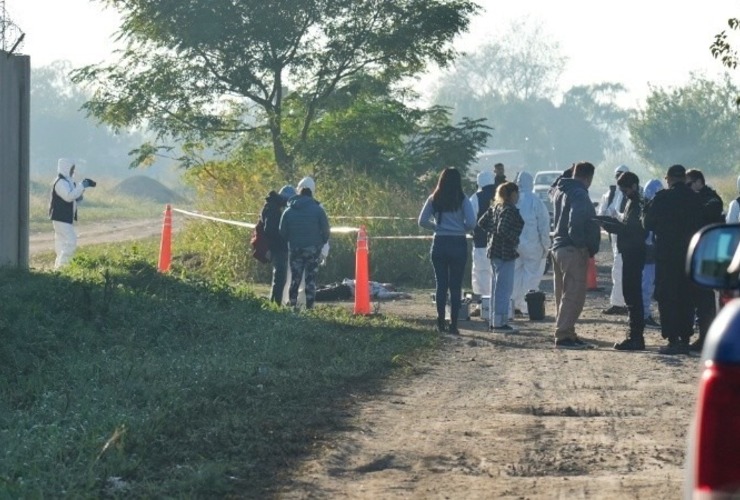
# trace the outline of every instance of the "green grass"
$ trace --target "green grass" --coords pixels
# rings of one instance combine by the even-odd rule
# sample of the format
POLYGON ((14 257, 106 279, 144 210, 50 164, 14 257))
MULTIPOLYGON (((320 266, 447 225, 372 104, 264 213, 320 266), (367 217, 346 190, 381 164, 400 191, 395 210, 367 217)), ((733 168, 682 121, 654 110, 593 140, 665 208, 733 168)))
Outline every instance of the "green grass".
POLYGON ((265 302, 247 288, 203 281, 176 266, 169 275, 158 274, 154 266, 157 245, 151 242, 129 246, 85 247, 62 273, 0 269, 0 487, 0 498, 225 498, 252 498, 270 495, 297 462, 330 432, 348 425, 349 393, 377 390, 392 374, 413 369, 413 361, 437 345, 437 336, 390 317, 355 317, 343 308, 321 307, 309 312, 294 313, 265 302))

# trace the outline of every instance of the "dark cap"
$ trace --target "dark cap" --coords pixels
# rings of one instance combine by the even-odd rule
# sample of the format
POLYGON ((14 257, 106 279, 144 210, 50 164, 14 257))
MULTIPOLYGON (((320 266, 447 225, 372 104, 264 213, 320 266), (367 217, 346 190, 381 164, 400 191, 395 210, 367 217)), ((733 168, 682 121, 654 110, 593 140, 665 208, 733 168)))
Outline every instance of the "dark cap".
POLYGON ((686 171, 685 167, 679 164, 677 164, 670 167, 667 172, 667 176, 670 177, 683 177, 686 175, 686 171))

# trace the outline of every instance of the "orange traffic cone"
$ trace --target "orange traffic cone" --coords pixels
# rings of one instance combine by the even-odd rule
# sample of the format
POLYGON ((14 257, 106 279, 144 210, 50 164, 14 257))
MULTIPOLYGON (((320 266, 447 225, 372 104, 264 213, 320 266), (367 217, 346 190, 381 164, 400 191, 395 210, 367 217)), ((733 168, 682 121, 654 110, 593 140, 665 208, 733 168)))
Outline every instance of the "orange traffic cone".
POLYGON ((160 246, 159 259, 157 268, 159 272, 167 272, 170 270, 171 258, 171 242, 172 220, 171 204, 167 204, 165 210, 160 246))
POLYGON ((588 261, 587 276, 587 289, 591 291, 595 291, 600 290, 597 283, 597 272, 594 257, 590 257, 588 261))
POLYGON ((365 227, 363 224, 359 230, 357 239, 356 256, 355 283, 355 295, 354 314, 362 314, 366 315, 370 314, 368 256, 368 241, 365 227))

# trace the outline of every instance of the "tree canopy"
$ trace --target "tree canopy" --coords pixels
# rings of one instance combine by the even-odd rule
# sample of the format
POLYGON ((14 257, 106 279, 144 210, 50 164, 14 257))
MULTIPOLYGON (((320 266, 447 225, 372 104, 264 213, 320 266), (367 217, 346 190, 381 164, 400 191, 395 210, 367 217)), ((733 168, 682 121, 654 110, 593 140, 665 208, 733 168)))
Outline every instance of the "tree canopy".
POLYGON ((192 143, 220 136, 243 137, 267 131, 278 168, 287 179, 295 174, 295 162, 308 142, 310 129, 324 114, 336 90, 361 73, 370 75, 391 85, 420 72, 429 62, 444 66, 457 55, 451 44, 454 37, 467 29, 470 17, 479 7, 470 0, 236 0, 227 3, 204 0, 98 0, 118 9, 124 20, 119 34, 128 43, 115 64, 85 67, 75 72, 75 80, 95 84, 95 95, 84 107, 95 117, 117 128, 143 124, 156 131, 161 142, 171 137, 192 143), (294 132, 288 141, 284 129, 291 128, 294 132))
POLYGON ((616 97, 626 89, 620 84, 608 83, 570 88, 562 97, 560 104, 555 104, 558 81, 566 63, 566 58, 560 54, 559 44, 543 34, 540 26, 516 20, 500 37, 476 51, 457 59, 454 68, 443 77, 435 98, 438 103, 454 109, 453 115, 456 120, 485 118, 493 131, 487 146, 496 149, 512 149, 521 150, 530 168, 561 168, 585 157, 596 164, 603 159, 605 149, 618 149, 620 145, 619 136, 624 129, 627 113, 615 104, 616 97))
POLYGON ((651 88, 646 104, 628 124, 637 154, 658 168, 678 162, 690 167, 701 168, 706 174, 718 174, 740 166, 740 150, 737 146, 740 141, 740 125, 732 102, 739 91, 726 74, 723 81, 712 81, 692 75, 690 82, 685 86, 673 89, 651 88))

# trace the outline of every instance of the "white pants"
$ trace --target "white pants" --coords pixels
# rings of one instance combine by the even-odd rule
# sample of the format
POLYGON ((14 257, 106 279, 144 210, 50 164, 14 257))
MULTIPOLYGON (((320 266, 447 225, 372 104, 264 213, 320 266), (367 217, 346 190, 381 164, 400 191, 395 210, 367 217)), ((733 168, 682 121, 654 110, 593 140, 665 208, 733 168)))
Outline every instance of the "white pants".
POLYGON ((486 255, 486 248, 478 248, 474 247, 472 253, 472 272, 471 274, 472 290, 474 294, 482 296, 491 296, 491 285, 493 277, 493 273, 490 259, 486 255))
POLYGON ((618 252, 617 247, 617 239, 615 235, 612 235, 612 241, 613 263, 611 274, 613 285, 610 296, 610 305, 615 306, 622 307, 626 306, 623 294, 622 275, 623 263, 621 253, 618 252))
POLYGON ((57 221, 52 221, 55 235, 55 246, 56 258, 54 268, 56 270, 69 263, 73 256, 77 245, 77 236, 73 224, 57 221))
POLYGON ((515 260, 514 283, 514 289, 512 297, 513 306, 525 314, 528 312, 525 296, 529 290, 539 290, 539 286, 546 266, 546 258, 536 257, 521 256, 515 260))

